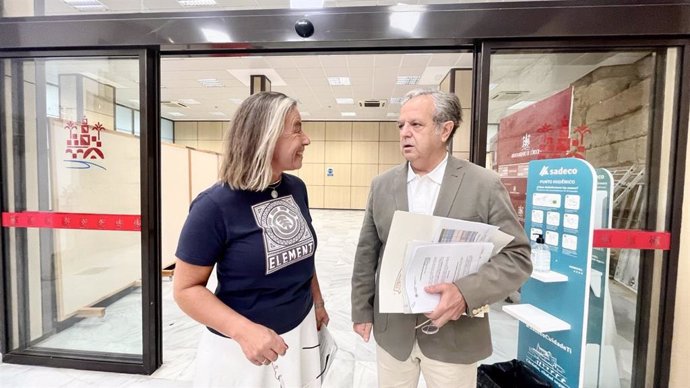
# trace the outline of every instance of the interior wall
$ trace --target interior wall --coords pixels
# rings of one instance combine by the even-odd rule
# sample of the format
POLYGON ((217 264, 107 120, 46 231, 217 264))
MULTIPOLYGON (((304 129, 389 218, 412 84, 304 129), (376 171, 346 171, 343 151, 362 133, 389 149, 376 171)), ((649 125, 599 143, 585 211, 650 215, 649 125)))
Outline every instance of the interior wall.
MULTIPOLYGON (((595 166, 607 168, 634 165, 646 166, 647 148, 647 136, 650 126, 650 97, 652 93, 654 66, 654 57, 649 55, 632 64, 600 67, 573 83, 574 93, 571 130, 583 125, 588 126, 592 133, 585 136, 586 159, 595 166)), ((578 139, 578 133, 571 133, 571 138, 578 139)))
POLYGON ((174 124, 174 143, 179 145, 188 146, 197 149, 222 153, 222 143, 224 131, 228 128, 230 121, 176 121, 174 124))
MULTIPOLYGON (((303 166, 300 170, 288 172, 300 177, 307 186, 311 208, 350 209, 365 209, 370 183, 375 176, 404 161, 399 148, 399 132, 395 122, 327 121, 304 121, 303 129, 311 141, 304 154, 303 166)), ((196 149, 221 153, 223 132, 230 122, 193 122, 175 122, 175 144, 188 146, 196 149)), ((461 136, 459 129, 456 137, 461 136)), ((467 146, 469 150, 469 140, 467 146)))

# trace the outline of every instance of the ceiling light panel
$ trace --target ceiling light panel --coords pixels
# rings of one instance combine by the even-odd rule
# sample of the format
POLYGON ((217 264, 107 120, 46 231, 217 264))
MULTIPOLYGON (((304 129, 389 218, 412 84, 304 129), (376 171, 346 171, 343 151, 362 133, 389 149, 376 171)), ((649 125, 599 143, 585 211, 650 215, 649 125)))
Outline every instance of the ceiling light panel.
POLYGON ((209 79, 198 79, 197 81, 203 85, 205 87, 210 87, 208 88, 215 87, 222 87, 224 86, 221 81, 211 78, 207 78, 209 79))
POLYGON ((324 0, 290 0, 290 8, 295 9, 302 9, 319 8, 323 8, 323 6, 324 0))
POLYGON ((349 77, 328 77, 328 81, 331 86, 344 86, 351 85, 351 82, 349 77))
POLYGON ((354 104, 354 99, 350 98, 336 98, 336 100, 337 104, 346 105, 350 105, 354 104))
POLYGON ((356 113, 354 112, 341 112, 341 116, 344 117, 355 117, 356 115, 356 113))
POLYGON ((178 0, 178 3, 182 6, 186 7, 203 6, 210 6, 215 5, 217 4, 215 0, 178 0))
POLYGON ((396 84, 399 85, 416 85, 419 81, 421 77, 419 76, 397 76, 396 84))
POLYGON ((104 10, 109 10, 104 4, 97 0, 63 0, 66 4, 78 10, 82 11, 89 10, 87 11, 104 10))
POLYGON ((171 116, 178 117, 185 116, 184 114, 179 112, 174 112, 174 111, 172 112, 168 112, 167 114, 171 116))

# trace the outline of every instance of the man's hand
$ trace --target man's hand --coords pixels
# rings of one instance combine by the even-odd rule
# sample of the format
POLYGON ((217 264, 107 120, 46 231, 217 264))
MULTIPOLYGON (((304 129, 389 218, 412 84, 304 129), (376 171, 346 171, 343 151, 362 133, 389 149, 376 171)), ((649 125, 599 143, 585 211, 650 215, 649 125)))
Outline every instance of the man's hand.
POLYGON ((368 342, 369 340, 372 327, 373 326, 371 322, 368 322, 364 323, 354 323, 353 325, 353 329, 356 333, 360 335, 365 342, 368 342))
POLYGON ((457 320, 465 312, 467 307, 465 299, 455 284, 451 283, 443 283, 425 287, 425 292, 432 294, 440 294, 440 301, 436 308, 431 312, 424 315, 437 327, 440 328, 448 322, 452 320, 457 320))

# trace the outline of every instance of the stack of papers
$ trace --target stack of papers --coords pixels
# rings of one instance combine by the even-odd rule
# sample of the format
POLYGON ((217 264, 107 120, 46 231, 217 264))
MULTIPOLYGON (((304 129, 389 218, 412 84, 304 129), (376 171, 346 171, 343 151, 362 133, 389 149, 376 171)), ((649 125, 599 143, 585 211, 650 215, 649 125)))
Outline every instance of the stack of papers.
POLYGON ((427 285, 451 282, 476 272, 485 263, 511 241, 513 237, 498 230, 497 226, 436 216, 395 211, 382 260, 378 287, 379 297, 379 309, 381 313, 415 313, 432 311, 438 303, 438 296, 428 294, 422 290, 427 285))
POLYGON ((408 242, 401 278, 403 288, 404 313, 422 313, 431 312, 438 304, 440 300, 440 294, 430 294, 423 291, 426 286, 443 283, 451 283, 456 280, 476 272, 480 266, 487 262, 491 256, 495 244, 486 242, 479 242, 429 243, 417 241, 408 242))

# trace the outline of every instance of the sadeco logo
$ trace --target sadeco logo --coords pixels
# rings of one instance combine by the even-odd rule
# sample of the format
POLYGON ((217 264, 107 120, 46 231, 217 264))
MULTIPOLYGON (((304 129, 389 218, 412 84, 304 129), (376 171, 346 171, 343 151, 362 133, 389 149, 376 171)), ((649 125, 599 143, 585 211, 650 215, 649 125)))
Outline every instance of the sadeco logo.
POLYGON ((561 167, 557 169, 551 169, 550 170, 548 166, 543 166, 540 171, 539 174, 540 176, 553 175, 566 175, 573 174, 571 175, 577 174, 577 168, 573 168, 569 169, 567 168, 561 167))

